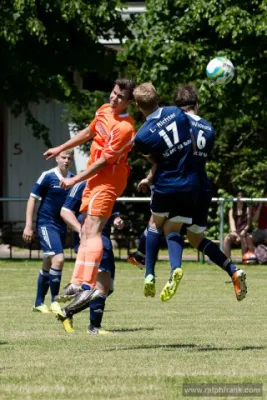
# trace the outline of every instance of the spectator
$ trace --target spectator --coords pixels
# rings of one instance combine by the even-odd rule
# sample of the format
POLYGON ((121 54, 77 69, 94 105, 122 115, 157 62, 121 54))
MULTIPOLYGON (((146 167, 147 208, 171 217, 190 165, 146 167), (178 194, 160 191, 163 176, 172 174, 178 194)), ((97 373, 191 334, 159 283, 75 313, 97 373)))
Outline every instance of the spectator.
MULTIPOLYGON (((231 256, 231 248, 233 244, 237 245, 241 245, 242 256, 248 251, 254 252, 253 242, 251 234, 251 210, 246 203, 237 200, 237 201, 229 211, 229 223, 230 231, 224 239, 224 252, 229 259, 231 256)), ((244 191, 240 190, 237 193, 237 199, 245 197, 244 191)))
MULTIPOLYGON (((267 244, 267 203, 265 202, 261 202, 257 204, 256 204, 253 210, 253 214, 252 219, 257 225, 257 229, 253 233, 253 241, 255 246, 257 246, 261 244, 267 244)), ((267 198, 267 188, 265 188, 262 195, 263 198, 267 198)))

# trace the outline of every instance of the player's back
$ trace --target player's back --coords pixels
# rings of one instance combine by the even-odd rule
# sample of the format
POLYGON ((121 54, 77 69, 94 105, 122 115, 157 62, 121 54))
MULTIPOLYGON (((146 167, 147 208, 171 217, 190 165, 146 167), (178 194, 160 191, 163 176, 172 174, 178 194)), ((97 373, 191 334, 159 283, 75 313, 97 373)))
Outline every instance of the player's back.
POLYGON ((160 193, 173 193, 192 190, 198 187, 198 177, 193 154, 193 149, 189 121, 184 112, 177 107, 172 106, 168 107, 159 108, 153 113, 148 116, 147 120, 137 133, 135 140, 137 146, 144 155, 150 155, 157 164, 157 168, 153 179, 154 191, 160 193))
POLYGON ((194 137, 196 146, 196 150, 194 154, 197 164, 199 174, 200 182, 202 188, 210 188, 211 185, 206 172, 206 165, 207 159, 210 153, 214 143, 214 138, 215 134, 214 129, 209 122, 202 118, 197 115, 189 113, 186 113, 189 119, 192 128, 192 132, 194 137))

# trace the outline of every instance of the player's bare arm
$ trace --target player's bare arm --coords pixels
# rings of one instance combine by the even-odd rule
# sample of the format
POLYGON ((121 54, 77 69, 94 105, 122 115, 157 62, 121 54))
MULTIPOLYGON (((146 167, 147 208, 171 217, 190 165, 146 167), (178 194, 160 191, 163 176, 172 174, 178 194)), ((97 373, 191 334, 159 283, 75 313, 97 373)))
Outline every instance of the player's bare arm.
POLYGON ((61 210, 60 215, 65 222, 72 230, 78 232, 76 233, 80 233, 81 229, 81 225, 77 218, 76 217, 73 211, 64 207, 62 207, 61 210))
POLYGON ((34 231, 32 227, 33 221, 33 217, 35 208, 36 200, 34 197, 30 196, 27 203, 26 216, 26 224, 23 233, 22 237, 23 239, 26 243, 30 243, 32 240, 34 236, 34 231))
POLYGON ((88 179, 95 175, 96 173, 102 169, 107 165, 107 161, 105 157, 102 156, 83 171, 75 176, 71 178, 65 178, 61 179, 60 184, 61 188, 67 189, 73 186, 78 183, 88 179))
POLYGON ((155 173, 157 165, 153 160, 151 156, 146 156, 145 156, 148 160, 148 157, 151 159, 149 160, 152 164, 152 167, 149 172, 146 178, 142 179, 137 186, 138 191, 143 193, 147 193, 148 192, 151 185, 152 185, 153 177, 155 173))
POLYGON ((94 131, 93 133, 88 127, 79 132, 79 133, 63 144, 53 148, 48 149, 43 155, 45 156, 46 160, 48 160, 57 156, 62 152, 82 144, 93 139, 95 135, 94 131))

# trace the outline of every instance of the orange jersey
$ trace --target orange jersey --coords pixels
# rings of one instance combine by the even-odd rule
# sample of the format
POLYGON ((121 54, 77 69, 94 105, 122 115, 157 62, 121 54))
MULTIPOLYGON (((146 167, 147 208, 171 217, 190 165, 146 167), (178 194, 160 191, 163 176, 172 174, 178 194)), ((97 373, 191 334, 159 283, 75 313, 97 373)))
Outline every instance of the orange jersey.
POLYGON ((110 216, 111 211, 116 198, 122 194, 126 186, 129 173, 129 167, 127 164, 128 154, 132 147, 135 133, 134 123, 132 119, 128 114, 120 115, 114 114, 112 109, 109 104, 105 104, 97 110, 95 118, 89 126, 89 129, 95 133, 95 136, 92 143, 90 151, 90 157, 87 165, 88 167, 94 162, 102 156, 106 159, 107 163, 104 168, 100 170, 92 177, 88 179, 82 198, 81 212, 88 210, 91 215, 110 216))
POLYGON ((97 110, 95 119, 89 124, 89 129, 96 134, 93 140, 90 151, 90 156, 87 167, 103 155, 106 159, 108 164, 114 165, 123 165, 127 164, 128 154, 133 145, 133 140, 135 133, 134 123, 132 118, 128 114, 120 115, 114 114, 112 109, 109 104, 105 104, 97 110))

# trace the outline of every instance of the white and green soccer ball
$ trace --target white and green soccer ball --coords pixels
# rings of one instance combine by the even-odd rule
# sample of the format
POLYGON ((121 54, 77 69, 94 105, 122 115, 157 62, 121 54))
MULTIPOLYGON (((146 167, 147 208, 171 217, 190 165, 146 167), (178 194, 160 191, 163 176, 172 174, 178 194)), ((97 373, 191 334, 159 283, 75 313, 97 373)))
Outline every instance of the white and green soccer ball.
POLYGON ((225 57, 216 57, 209 62, 206 68, 206 73, 208 80, 218 85, 223 85, 227 84, 233 79, 235 72, 234 66, 230 60, 225 57))

